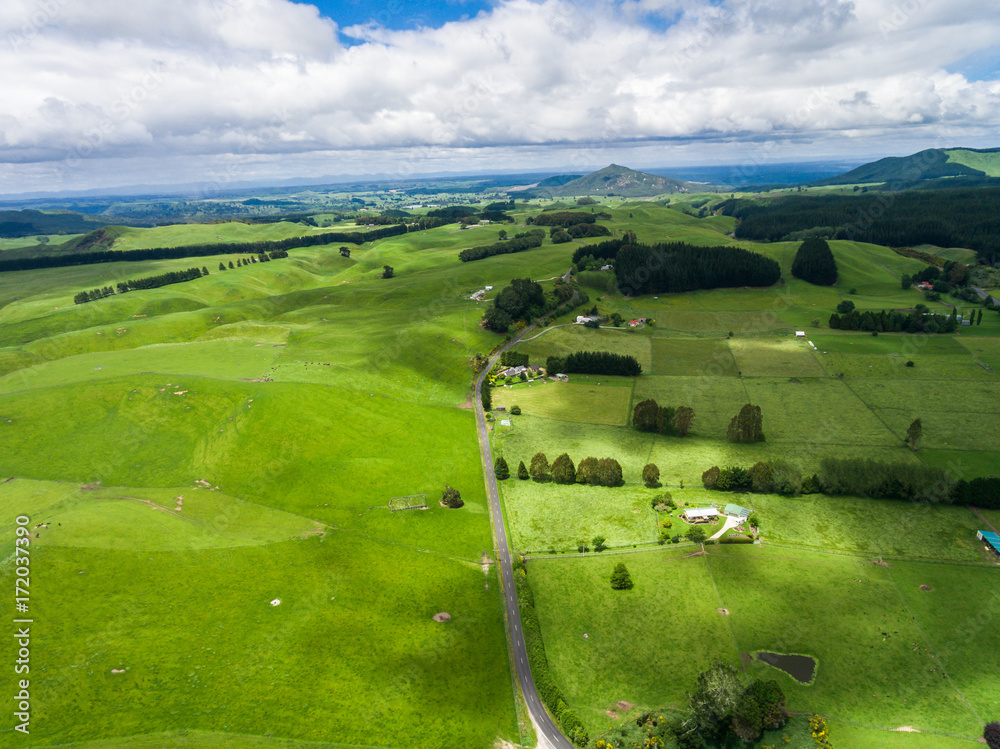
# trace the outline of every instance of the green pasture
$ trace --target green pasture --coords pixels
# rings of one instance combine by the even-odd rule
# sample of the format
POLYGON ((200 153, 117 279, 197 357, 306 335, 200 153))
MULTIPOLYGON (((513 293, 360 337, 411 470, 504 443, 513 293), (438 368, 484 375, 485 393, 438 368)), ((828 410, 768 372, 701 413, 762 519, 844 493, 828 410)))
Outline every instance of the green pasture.
POLYGON ((127 487, 183 487, 204 480, 228 495, 399 542, 476 559, 491 547, 480 461, 471 411, 428 407, 340 390, 289 383, 250 383, 164 375, 148 375, 17 392, 0 398, 0 439, 19 448, 0 455, 0 474, 127 487), (427 494, 429 510, 391 514, 384 508, 392 496, 427 494), (436 505, 446 484, 459 488, 467 505, 460 510, 447 510, 436 505), (420 450, 413 450, 415 430, 419 430, 420 450), (136 450, 142 450, 143 460, 135 460, 136 450))
MULTIPOLYGON (((33 645, 39 669, 32 668, 32 747, 188 729, 362 745, 399 747, 489 747, 499 738, 517 738, 496 575, 470 564, 336 532, 324 537, 219 550, 188 550, 183 553, 37 546, 32 557, 32 614, 39 624, 33 645), (449 611, 453 621, 441 625, 430 618, 439 611, 449 611)), ((10 565, 0 573, 6 585, 13 585, 10 565)), ((5 654, 13 659, 14 641, 8 637, 5 654)))
POLYGON ((759 494, 741 495, 705 491, 706 500, 714 497, 716 501, 732 501, 754 509, 762 519, 761 535, 766 543, 867 555, 872 559, 880 557, 943 560, 980 563, 984 561, 975 533, 981 523, 966 506, 932 505, 889 500, 878 500, 850 497, 828 497, 820 494, 791 497, 759 494))
MULTIPOLYGON (((748 667, 751 676, 778 679, 792 710, 809 710, 834 718, 847 718, 860 724, 890 728, 903 726, 975 737, 982 731, 982 721, 942 669, 943 660, 933 638, 929 638, 898 589, 890 570, 859 558, 794 550, 784 554, 773 554, 764 549, 724 546, 708 555, 708 563, 723 606, 732 612, 729 621, 740 652, 765 651, 809 655, 818 663, 813 683, 803 686, 779 670, 753 660, 748 667)), ((978 648, 968 648, 955 658, 978 663, 978 648)), ((992 574, 992 570, 972 570, 981 574, 992 574)))
POLYGON ((717 658, 731 663, 737 660, 737 649, 725 618, 716 611, 721 605, 704 557, 690 557, 692 547, 665 547, 637 554, 593 554, 580 558, 530 560, 526 567, 535 600, 552 676, 592 734, 609 729, 618 722, 605 713, 624 700, 643 710, 685 703, 685 694, 698 675, 717 658), (609 581, 613 567, 624 560, 636 587, 629 591, 612 591, 609 581))
POLYGON ((786 337, 758 339, 743 338, 732 340, 729 345, 736 362, 739 373, 746 377, 823 377, 827 375, 817 361, 817 356, 804 340, 786 337))
MULTIPOLYGON (((609 547, 621 547, 655 542, 659 537, 659 515, 651 507, 651 498, 662 491, 633 486, 607 487, 556 484, 552 482, 539 483, 530 479, 522 481, 515 476, 501 483, 507 522, 510 528, 510 541, 513 548, 522 552, 575 551, 581 541, 592 547, 591 540, 597 536, 604 536, 609 547)), ((675 520, 673 531, 680 530, 680 522, 675 520)), ((516 462, 511 466, 516 471, 516 462)))
MULTIPOLYGON (((577 324, 563 327, 552 327, 528 336, 532 340, 519 342, 515 350, 529 355, 531 363, 544 366, 547 356, 563 356, 580 351, 610 351, 635 357, 646 373, 653 367, 649 336, 641 331, 625 329, 591 329, 577 324)), ((576 310, 573 314, 580 314, 582 310, 576 310)))
POLYGON ((653 363, 653 374, 662 375, 691 376, 710 376, 735 375, 738 370, 737 363, 726 340, 694 338, 669 338, 657 336, 652 339, 653 363))
POLYGON ((997 153, 983 153, 962 149, 955 149, 947 151, 948 163, 958 163, 983 172, 990 177, 1000 177, 1000 160, 997 153))
MULTIPOLYGON (((622 426, 631 421, 632 378, 573 375, 567 383, 538 378, 533 383, 519 382, 509 386, 497 385, 492 392, 493 405, 505 407, 509 411, 511 406, 518 405, 524 415, 530 414, 555 419, 622 426)), ((519 417, 507 415, 517 425, 519 417)))
POLYGON ((257 224, 238 222, 229 222, 198 224, 179 224, 146 228, 119 227, 120 234, 116 239, 111 249, 118 250, 146 249, 160 247, 173 247, 196 244, 233 243, 279 240, 319 233, 324 230, 302 224, 282 221, 273 223, 257 224))

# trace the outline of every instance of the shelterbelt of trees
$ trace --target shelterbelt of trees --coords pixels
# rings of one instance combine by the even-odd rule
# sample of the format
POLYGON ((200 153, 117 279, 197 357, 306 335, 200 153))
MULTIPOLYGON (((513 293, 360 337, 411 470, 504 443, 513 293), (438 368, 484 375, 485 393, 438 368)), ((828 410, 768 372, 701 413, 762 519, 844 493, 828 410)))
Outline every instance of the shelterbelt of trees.
POLYGON ((618 289, 628 296, 662 293, 675 293, 706 289, 752 286, 757 287, 771 286, 781 278, 780 265, 774 260, 741 248, 728 246, 700 247, 681 242, 648 245, 638 243, 633 232, 627 231, 623 237, 579 248, 574 253, 572 260, 577 267, 594 265, 596 261, 614 261, 614 268, 618 289))
POLYGON ((844 239, 896 247, 929 244, 941 247, 964 247, 976 251, 984 265, 1000 261, 1000 187, 982 187, 973 189, 913 190, 902 192, 881 191, 852 195, 793 195, 765 200, 753 198, 738 198, 725 201, 719 207, 720 213, 739 219, 735 234, 737 238, 771 241, 803 239, 807 233, 832 239, 844 239))
MULTIPOLYGON (((286 251, 290 249, 338 243, 349 243, 358 245, 375 240, 404 234, 412 229, 403 224, 361 232, 329 232, 271 241, 228 243, 194 244, 177 247, 140 249, 135 250, 88 252, 55 256, 0 260, 0 272, 71 266, 112 262, 175 259, 226 254, 258 255, 275 251, 286 251)), ((411 230, 420 230, 419 224, 411 230)))

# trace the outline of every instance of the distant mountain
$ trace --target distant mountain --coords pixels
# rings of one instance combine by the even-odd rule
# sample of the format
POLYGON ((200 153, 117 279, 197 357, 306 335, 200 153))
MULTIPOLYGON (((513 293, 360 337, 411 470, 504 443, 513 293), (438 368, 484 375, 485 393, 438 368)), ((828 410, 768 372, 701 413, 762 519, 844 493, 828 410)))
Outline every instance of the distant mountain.
POLYGON ((662 194, 691 191, 692 186, 683 181, 658 175, 641 172, 618 165, 613 164, 593 173, 575 178, 560 185, 552 184, 559 178, 552 178, 544 181, 530 191, 535 197, 606 196, 637 197, 648 197, 662 194))
POLYGON ((869 163, 837 176, 811 182, 811 186, 889 183, 901 186, 914 185, 931 180, 946 182, 948 178, 962 178, 962 186, 968 186, 970 177, 974 181, 1000 177, 1000 149, 974 149, 955 148, 951 149, 928 149, 906 157, 888 157, 869 163))

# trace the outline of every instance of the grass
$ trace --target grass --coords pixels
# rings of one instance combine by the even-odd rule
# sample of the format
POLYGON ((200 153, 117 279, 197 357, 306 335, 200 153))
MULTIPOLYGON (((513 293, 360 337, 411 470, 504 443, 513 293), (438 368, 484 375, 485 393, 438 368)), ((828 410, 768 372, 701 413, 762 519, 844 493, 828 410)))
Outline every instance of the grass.
POLYGON ((553 677, 592 734, 609 728, 617 722, 604 712, 623 699, 641 708, 652 709, 684 701, 686 689, 715 658, 734 662, 737 652, 725 618, 715 611, 720 605, 703 557, 686 558, 692 549, 669 548, 627 556, 589 555, 585 558, 529 560, 528 574, 534 595, 553 677), (631 591, 613 591, 609 583, 610 573, 618 561, 625 561, 635 585, 631 591))
POLYGON ((492 391, 493 406, 511 407, 518 404, 524 413, 556 419, 622 426, 631 419, 632 379, 626 378, 602 377, 579 375, 566 382, 555 382, 542 378, 532 383, 516 383, 510 387, 498 386, 492 391))
MULTIPOLYGON (((732 612, 730 622, 741 652, 771 651, 809 655, 819 662, 813 684, 804 687, 775 669, 755 661, 748 667, 751 676, 778 678, 791 710, 806 709, 835 718, 847 718, 863 724, 891 728, 902 726, 974 736, 981 730, 981 722, 953 684, 940 672, 941 661, 933 643, 928 641, 886 569, 855 558, 795 551, 787 557, 752 548, 718 547, 723 550, 707 557, 723 605, 732 612)), ((960 657, 977 661, 978 648, 968 648, 960 657)))
POLYGON ((657 513, 651 508, 651 498, 661 492, 638 487, 616 488, 548 483, 540 484, 531 480, 523 481, 513 478, 501 483, 507 520, 511 528, 511 547, 523 552, 542 552, 552 549, 561 551, 574 550, 581 541, 592 547, 591 539, 600 535, 605 536, 608 547, 619 547, 656 541, 659 536, 657 513))
MULTIPOLYGON (((480 567, 337 533, 332 536, 239 548, 178 553, 44 547, 36 549, 32 569, 43 570, 32 587, 32 610, 37 622, 45 622, 33 644, 41 666, 31 681, 38 698, 32 716, 32 747, 99 737, 113 738, 185 728, 318 741, 333 739, 346 744, 429 747, 489 746, 499 736, 515 733, 495 574, 487 591, 480 567), (443 609, 454 617, 444 626, 430 618, 443 609)), ((2 572, 7 585, 14 571, 2 572)))
POLYGON ((529 355, 531 363, 544 365, 547 356, 563 356, 580 351, 610 351, 635 357, 646 373, 652 368, 652 356, 650 346, 650 337, 642 332, 625 329, 592 329, 579 325, 572 325, 567 327, 553 328, 530 342, 517 344, 516 350, 529 355))

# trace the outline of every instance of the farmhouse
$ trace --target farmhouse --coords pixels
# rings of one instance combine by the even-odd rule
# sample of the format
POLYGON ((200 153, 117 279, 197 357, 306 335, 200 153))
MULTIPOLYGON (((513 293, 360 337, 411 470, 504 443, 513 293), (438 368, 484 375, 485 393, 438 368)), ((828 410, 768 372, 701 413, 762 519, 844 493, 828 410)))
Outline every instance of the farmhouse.
POLYGON ((995 554, 1000 555, 1000 535, 989 531, 977 531, 977 538, 982 541, 995 554))
POLYGON ((628 322, 629 327, 637 327, 647 322, 647 318, 637 318, 628 322))
POLYGON ((720 514, 717 509, 709 507, 710 508, 690 508, 685 510, 682 514, 682 519, 689 523, 705 523, 712 522, 720 514))

